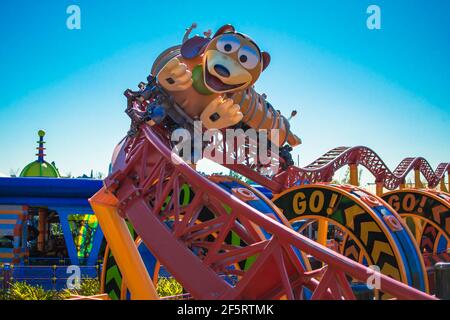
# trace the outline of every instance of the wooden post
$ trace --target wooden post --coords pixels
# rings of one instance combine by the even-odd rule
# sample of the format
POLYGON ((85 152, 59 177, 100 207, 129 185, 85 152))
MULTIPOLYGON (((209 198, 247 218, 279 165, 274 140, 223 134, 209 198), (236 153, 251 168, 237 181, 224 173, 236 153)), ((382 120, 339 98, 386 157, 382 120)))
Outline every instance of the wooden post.
POLYGON ((350 174, 350 184, 355 186, 359 186, 358 175, 358 165, 356 164, 349 164, 350 174))

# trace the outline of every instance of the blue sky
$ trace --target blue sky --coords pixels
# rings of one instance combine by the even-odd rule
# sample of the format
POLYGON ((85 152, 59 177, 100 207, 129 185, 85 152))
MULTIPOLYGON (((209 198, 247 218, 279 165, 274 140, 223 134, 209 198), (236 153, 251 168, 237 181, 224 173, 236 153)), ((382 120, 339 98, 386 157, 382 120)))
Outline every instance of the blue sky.
POLYGON ((0 5, 0 151, 0 172, 9 174, 10 169, 17 169, 34 159, 36 134, 39 129, 46 129, 48 159, 55 162, 62 173, 83 174, 92 170, 106 172, 113 148, 127 131, 129 122, 124 112, 125 100, 122 93, 146 78, 154 59, 162 50, 181 41, 185 28, 195 21, 199 27, 197 31, 214 30, 226 23, 233 23, 238 30, 250 35, 265 50, 271 53, 272 63, 256 84, 258 91, 267 93, 269 102, 288 115, 294 107, 300 113, 292 122, 293 129, 304 141, 294 152, 300 155, 300 165, 305 165, 335 146, 365 145, 373 149, 393 168, 406 156, 425 156, 434 167, 440 162, 450 161, 449 131, 450 111, 450 1, 436 0, 407 0, 280 1, 273 3, 258 1, 108 1, 104 0, 64 1, 25 1, 1 0, 0 5), (68 30, 66 26, 66 9, 71 3, 81 7, 81 30, 68 30), (381 8, 382 30, 370 30, 366 27, 367 7, 374 3, 381 8))

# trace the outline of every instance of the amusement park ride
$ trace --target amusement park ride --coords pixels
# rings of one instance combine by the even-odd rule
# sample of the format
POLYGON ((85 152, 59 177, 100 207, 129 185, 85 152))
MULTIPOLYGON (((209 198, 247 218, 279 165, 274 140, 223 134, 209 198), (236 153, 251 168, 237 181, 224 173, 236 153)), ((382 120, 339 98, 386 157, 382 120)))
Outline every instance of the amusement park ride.
POLYGON ((61 289, 66 287, 68 278, 67 265, 75 265, 80 266, 80 276, 94 278, 99 275, 98 258, 104 237, 87 199, 102 187, 101 180, 87 179, 62 178, 54 163, 47 162, 45 156, 44 137, 46 133, 40 129, 37 151, 37 159, 25 166, 18 177, 0 177, 0 289, 7 289, 11 284, 11 279, 15 282, 26 282, 31 285, 39 285, 46 289, 61 289))
POLYGON ((141 83, 138 91, 126 90, 127 112, 132 121, 131 129, 114 151, 111 174, 104 180, 104 187, 89 200, 108 243, 105 255, 102 288, 107 293, 118 298, 157 299, 155 283, 161 264, 173 276, 193 299, 356 299, 358 287, 364 286, 376 299, 433 299, 432 266, 436 261, 447 261, 450 239, 450 196, 445 185, 445 175, 450 175, 450 163, 441 163, 435 172, 424 158, 405 158, 392 173, 372 149, 364 147, 343 147, 335 148, 304 168, 295 167, 288 152, 301 141, 291 132, 288 120, 251 86, 270 62, 270 56, 260 50, 256 43, 229 25, 222 27, 212 37, 210 32, 189 38, 194 25, 187 30, 182 44, 167 49, 156 59, 147 83, 141 83), (176 129, 195 130, 193 120, 203 120, 203 129, 220 129, 223 135, 204 144, 214 149, 214 159, 227 156, 236 161, 223 165, 262 186, 273 198, 269 199, 256 187, 229 177, 201 175, 194 165, 173 154, 172 132, 176 129), (280 164, 275 171, 259 162, 252 147, 258 142, 247 138, 243 145, 228 145, 223 136, 229 127, 272 131, 278 128, 280 135, 269 142, 279 146, 280 153, 269 155, 280 164), (358 166, 364 166, 375 176, 376 196, 358 187, 358 166), (350 185, 331 184, 334 173, 343 166, 350 166, 350 185), (413 170, 415 174, 417 188, 405 190, 405 178, 413 170), (379 286, 369 291, 366 284, 375 276, 379 286), (421 188, 420 173, 426 178, 429 188, 421 188), (334 233, 339 241, 332 249, 329 239, 334 233))
MULTIPOLYGON (((39 217, 39 230, 46 231, 47 217, 57 217, 61 222, 66 245, 71 262, 77 264, 79 258, 68 219, 74 215, 84 216, 94 213, 99 226, 91 236, 92 240, 87 265, 92 266, 102 251, 100 247, 103 236, 106 243, 101 278, 101 290, 112 299, 159 299, 156 288, 159 272, 167 272, 180 283, 188 296, 194 299, 234 299, 245 300, 274 299, 305 300, 328 299, 436 299, 435 263, 450 261, 450 163, 441 163, 434 171, 424 158, 406 158, 392 172, 372 149, 365 147, 337 147, 303 168, 295 167, 289 152, 302 141, 291 131, 289 121, 266 100, 266 96, 255 91, 253 85, 270 63, 270 55, 260 50, 255 41, 226 24, 213 35, 209 31, 200 36, 188 37, 196 25, 192 25, 186 32, 181 45, 172 46, 158 56, 145 83, 140 83, 138 91, 126 90, 127 105, 126 112, 131 119, 131 129, 114 150, 110 173, 104 181, 81 179, 57 179, 60 173, 43 159, 43 140, 41 135, 38 162, 31 164, 27 170, 50 170, 48 181, 37 178, 0 178, 0 215, 11 220, 12 209, 17 215, 16 220, 25 219, 28 206, 38 208, 34 215, 39 217), (172 139, 173 133, 182 128, 192 136, 198 131, 197 120, 203 122, 200 131, 214 130, 217 134, 201 144, 199 152, 176 153, 177 142, 172 139), (206 176, 195 169, 200 154, 247 178, 252 183, 245 183, 235 178, 217 175, 206 176), (358 166, 363 166, 375 177, 376 195, 358 187, 358 166), (343 185, 331 183, 335 172, 344 166, 349 166, 350 182, 343 185), (256 130, 257 136, 234 137, 231 141, 225 138, 228 129, 256 130), (270 147, 267 156, 272 161, 260 162, 258 146, 262 140, 270 147), (414 171, 415 188, 406 188, 406 176, 414 171), (427 182, 427 189, 421 183, 421 173, 427 182), (18 195, 26 189, 27 199, 18 195), (195 161, 186 160, 193 154, 195 161)), ((24 245, 27 235, 20 233, 21 227, 14 227, 8 235, 15 241, 6 255, 20 262, 28 254, 24 245)), ((41 252, 45 238, 42 232, 38 242, 41 252)), ((80 230, 80 240, 87 233, 80 230)))

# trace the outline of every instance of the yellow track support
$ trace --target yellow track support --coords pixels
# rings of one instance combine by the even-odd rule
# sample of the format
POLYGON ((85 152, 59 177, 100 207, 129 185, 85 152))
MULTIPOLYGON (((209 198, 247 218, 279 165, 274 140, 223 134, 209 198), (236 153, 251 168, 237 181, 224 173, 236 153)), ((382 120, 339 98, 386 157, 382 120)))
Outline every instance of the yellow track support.
POLYGON ((120 217, 117 211, 117 199, 103 187, 89 201, 96 215, 102 230, 107 241, 116 260, 123 277, 131 294, 132 299, 137 300, 154 300, 159 299, 157 292, 141 258, 134 242, 130 234, 125 220, 120 217))
POLYGON ((324 246, 328 245, 327 244, 328 223, 329 222, 325 219, 319 219, 318 222, 318 229, 317 242, 324 246))
POLYGON ((383 182, 376 182, 376 195, 380 197, 383 195, 384 191, 384 187, 383 182))
POLYGON ((440 181, 440 191, 444 192, 448 192, 448 190, 445 184, 445 175, 440 181))
POLYGON ((415 182, 415 188, 418 189, 419 189, 423 188, 423 185, 420 178, 420 170, 416 169, 414 170, 415 182))
POLYGON ((357 164, 349 164, 350 174, 350 184, 355 186, 359 186, 358 177, 358 168, 357 164))

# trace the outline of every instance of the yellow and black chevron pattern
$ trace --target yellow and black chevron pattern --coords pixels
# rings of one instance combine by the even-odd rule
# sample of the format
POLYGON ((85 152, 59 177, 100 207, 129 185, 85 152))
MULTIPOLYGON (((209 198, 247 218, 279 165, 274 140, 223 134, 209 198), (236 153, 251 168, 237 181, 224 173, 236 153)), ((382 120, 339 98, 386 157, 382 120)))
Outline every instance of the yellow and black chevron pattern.
POLYGON ((430 253, 434 252, 435 249, 435 245, 439 234, 439 230, 431 224, 426 222, 423 227, 423 230, 420 241, 420 247, 422 252, 425 253, 430 253))
MULTIPOLYGON (((106 258, 103 267, 105 269, 102 275, 101 284, 104 293, 107 293, 112 300, 119 300, 121 296, 122 279, 122 275, 120 271, 116 261, 108 245, 105 250, 105 256, 106 258)), ((134 231, 133 227, 128 223, 129 230, 134 240, 136 241, 137 235, 134 231)))
POLYGON ((440 192, 428 190, 423 190, 406 189, 402 190, 398 190, 387 193, 382 198, 398 212, 403 217, 416 217, 424 221, 422 228, 423 229, 421 245, 421 251, 434 252, 437 235, 440 233, 447 238, 447 243, 450 244, 450 203, 447 199, 446 195, 440 192))
POLYGON ((341 253, 347 257, 355 261, 360 261, 361 251, 358 245, 354 240, 349 238, 350 237, 345 237, 347 238, 343 241, 341 253))
POLYGON ((370 260, 367 264, 378 266, 382 273, 400 281, 405 281, 402 269, 402 258, 396 252, 395 244, 386 231, 376 213, 373 212, 359 200, 357 196, 351 195, 337 186, 314 185, 295 188, 278 196, 273 199, 274 203, 283 211, 287 219, 292 222, 303 219, 313 219, 326 218, 346 231, 351 236, 344 244, 344 252, 348 257, 358 261, 359 255, 364 253, 370 260))

